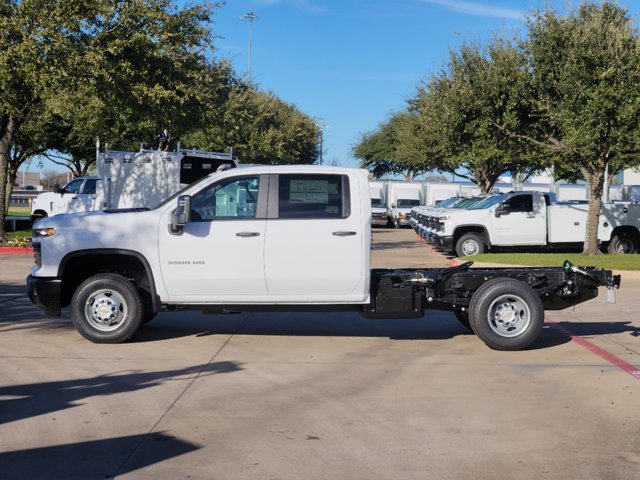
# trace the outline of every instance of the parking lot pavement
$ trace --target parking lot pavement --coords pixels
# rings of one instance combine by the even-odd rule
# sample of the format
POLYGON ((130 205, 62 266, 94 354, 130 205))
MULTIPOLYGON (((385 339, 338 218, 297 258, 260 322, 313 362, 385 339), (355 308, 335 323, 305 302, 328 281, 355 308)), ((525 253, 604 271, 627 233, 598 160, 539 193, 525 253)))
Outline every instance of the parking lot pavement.
MULTIPOLYGON (((354 314, 290 314, 260 313, 208 317, 196 312, 162 313, 127 344, 95 346, 74 332, 66 311, 60 319, 43 317, 24 297, 24 281, 32 260, 27 256, 0 256, 0 470, 2 478, 57 479, 153 478, 230 479, 497 479, 640 478, 640 379, 622 366, 640 367, 640 324, 636 310, 640 281, 623 282, 616 305, 607 305, 603 297, 563 312, 549 312, 541 339, 532 349, 521 352, 493 352, 461 327, 450 313, 431 312, 419 320, 364 320, 354 314)), ((410 230, 375 230, 373 256, 376 267, 445 266, 450 261, 422 245, 410 230)))

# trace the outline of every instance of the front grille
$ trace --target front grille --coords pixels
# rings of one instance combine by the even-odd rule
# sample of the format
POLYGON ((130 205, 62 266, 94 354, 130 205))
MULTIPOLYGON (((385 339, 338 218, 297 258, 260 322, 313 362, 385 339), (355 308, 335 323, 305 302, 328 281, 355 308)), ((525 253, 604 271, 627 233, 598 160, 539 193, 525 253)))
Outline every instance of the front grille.
POLYGON ((35 263, 37 267, 41 267, 42 265, 41 248, 41 244, 39 243, 33 243, 34 259, 35 263))

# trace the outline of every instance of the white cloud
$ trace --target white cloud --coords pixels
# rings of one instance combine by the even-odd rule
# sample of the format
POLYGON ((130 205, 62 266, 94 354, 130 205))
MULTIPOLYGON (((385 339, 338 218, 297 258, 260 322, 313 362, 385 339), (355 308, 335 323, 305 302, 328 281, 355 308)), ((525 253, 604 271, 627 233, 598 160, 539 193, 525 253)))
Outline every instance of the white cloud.
POLYGON ((525 18, 525 13, 519 10, 501 7, 475 2, 460 0, 421 0, 425 3, 438 5, 450 10, 461 13, 475 16, 504 18, 521 20, 525 18))
POLYGON ((319 4, 313 0, 259 0, 259 2, 266 7, 279 4, 288 4, 299 10, 312 14, 321 14, 325 12, 324 6, 319 4))

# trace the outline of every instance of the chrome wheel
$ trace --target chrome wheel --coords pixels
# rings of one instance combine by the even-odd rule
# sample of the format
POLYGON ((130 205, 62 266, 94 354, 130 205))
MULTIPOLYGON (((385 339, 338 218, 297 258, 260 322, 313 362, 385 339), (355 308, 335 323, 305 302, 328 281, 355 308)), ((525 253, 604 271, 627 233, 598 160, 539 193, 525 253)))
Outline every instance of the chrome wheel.
POLYGON ((125 319, 128 311, 126 302, 122 295, 113 290, 107 289, 103 289, 95 292, 92 296, 88 298, 84 309, 84 313, 87 320, 92 327, 103 332, 107 332, 115 330, 120 326, 125 319))
POLYGON ((464 256, 473 256, 478 254, 480 249, 478 244, 475 240, 471 239, 468 239, 463 242, 461 247, 462 251, 464 254, 464 256))
POLYGON ((497 297, 491 304, 487 312, 487 320, 491 329, 500 336, 509 338, 518 336, 527 330, 531 321, 531 313, 527 302, 518 296, 508 294, 497 297))
POLYGON ((616 253, 621 254, 626 254, 633 253, 635 248, 633 241, 627 238, 622 238, 616 243, 615 248, 616 253))

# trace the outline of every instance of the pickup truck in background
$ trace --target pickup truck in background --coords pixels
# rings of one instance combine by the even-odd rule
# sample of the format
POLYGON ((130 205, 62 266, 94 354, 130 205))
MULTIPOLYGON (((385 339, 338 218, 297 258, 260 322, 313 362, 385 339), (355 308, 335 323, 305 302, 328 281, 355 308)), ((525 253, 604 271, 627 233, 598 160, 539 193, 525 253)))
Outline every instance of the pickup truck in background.
MULTIPOLYGON (((512 192, 492 196, 467 208, 440 209, 427 212, 416 207, 412 212, 414 228, 442 250, 455 252, 459 256, 471 256, 483 253, 497 247, 511 247, 580 248, 584 241, 588 208, 587 202, 557 202, 553 193, 543 192, 512 192)), ((612 253, 637 253, 640 247, 640 205, 603 204, 599 221, 598 239, 612 253)))
POLYGON ((371 269, 371 208, 369 182, 365 170, 317 166, 255 166, 214 173, 190 185, 153 209, 94 211, 43 218, 33 228, 35 263, 26 284, 31 301, 52 315, 60 315, 63 307, 70 306, 72 323, 81 335, 94 342, 112 343, 125 341, 162 310, 195 309, 207 312, 284 310, 307 311, 358 311, 368 318, 421 318, 427 309, 450 311, 490 347, 503 350, 525 349, 537 339, 543 326, 545 309, 563 309, 596 297, 600 285, 612 291, 620 285, 620 276, 606 270, 576 267, 568 263, 558 268, 470 268, 471 262, 456 267, 425 269, 371 269))
POLYGON ((396 229, 402 226, 410 226, 409 219, 412 208, 422 205, 422 196, 423 186, 419 183, 395 182, 390 182, 388 186, 387 207, 389 220, 396 229))

